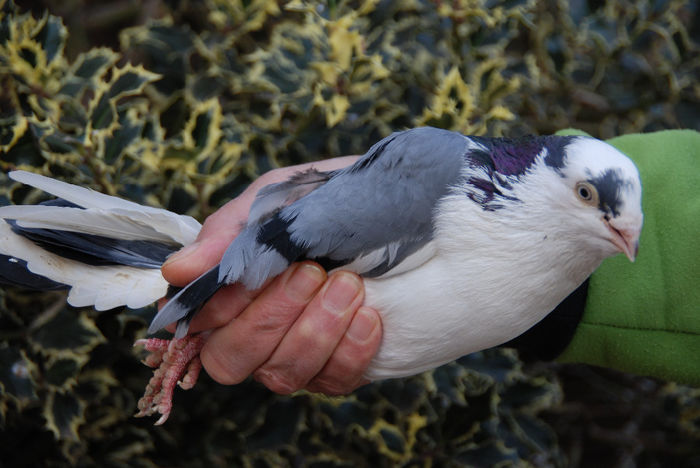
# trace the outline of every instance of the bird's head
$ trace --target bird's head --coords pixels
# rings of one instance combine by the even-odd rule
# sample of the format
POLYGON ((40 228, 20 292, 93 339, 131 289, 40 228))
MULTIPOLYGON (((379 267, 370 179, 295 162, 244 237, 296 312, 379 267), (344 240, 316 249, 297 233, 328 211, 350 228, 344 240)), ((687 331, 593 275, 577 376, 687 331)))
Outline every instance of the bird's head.
POLYGON ((602 141, 588 137, 570 137, 560 150, 562 154, 552 153, 544 160, 560 178, 558 186, 553 195, 560 198, 555 201, 568 212, 567 221, 576 229, 580 229, 586 236, 588 244, 598 249, 606 257, 622 251, 632 262, 636 258, 643 217, 641 204, 642 188, 639 174, 635 165, 629 158, 612 146, 602 141))
POLYGON ((578 257, 588 258, 594 263, 619 252, 624 253, 631 261, 635 260, 643 218, 641 206, 641 182, 636 166, 629 158, 609 144, 591 137, 577 136, 545 136, 541 137, 527 137, 515 140, 499 138, 488 139, 473 137, 462 187, 469 199, 482 209, 485 216, 502 223, 509 223, 543 233, 545 238, 553 237, 569 245, 570 251, 584 249, 588 255, 578 257), (508 216, 498 215, 502 209, 507 209, 508 216))

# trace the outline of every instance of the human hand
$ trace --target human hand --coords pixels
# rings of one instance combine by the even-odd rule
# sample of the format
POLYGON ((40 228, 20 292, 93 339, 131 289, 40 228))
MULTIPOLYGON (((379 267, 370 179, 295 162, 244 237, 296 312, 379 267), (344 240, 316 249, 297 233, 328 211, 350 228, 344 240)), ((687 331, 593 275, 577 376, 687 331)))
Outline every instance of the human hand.
MULTIPOLYGON (((362 305, 365 296, 362 281, 357 275, 347 272, 337 272, 328 277, 320 266, 312 262, 292 264, 289 269, 258 290, 248 291, 238 283, 222 289, 209 300, 190 325, 190 333, 213 329, 200 354, 203 366, 214 380, 223 384, 237 384, 250 375, 275 392, 286 394, 302 389, 334 395, 348 393, 367 382, 362 376, 377 350, 381 339, 381 323, 378 312, 362 305)), ((182 286, 193 280, 217 263, 230 243, 241 230, 247 218, 249 209, 259 189, 269 184, 283 181, 295 173, 312 167, 322 171, 344 167, 353 162, 357 157, 345 157, 270 171, 259 178, 238 197, 207 218, 196 242, 171 257, 162 267, 163 277, 172 284, 182 286)))

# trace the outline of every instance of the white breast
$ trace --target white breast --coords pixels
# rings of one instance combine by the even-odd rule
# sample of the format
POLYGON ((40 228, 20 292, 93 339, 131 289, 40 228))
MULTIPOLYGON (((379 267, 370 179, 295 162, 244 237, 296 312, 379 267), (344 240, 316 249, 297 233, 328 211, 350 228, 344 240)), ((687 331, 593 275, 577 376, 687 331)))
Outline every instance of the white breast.
POLYGON ((572 248, 571 241, 533 229, 503 229, 496 214, 482 210, 474 204, 466 204, 456 197, 444 201, 441 207, 435 239, 429 247, 435 251, 434 257, 417 268, 386 278, 366 279, 366 305, 373 307, 381 313, 383 328, 382 344, 366 375, 369 379, 382 379, 412 375, 438 366, 467 354, 501 344, 521 334, 544 317, 588 276, 602 259, 597 259, 572 268, 572 262, 581 255, 572 248), (473 226, 480 217, 492 218, 479 223, 479 230, 473 226), (470 220, 472 225, 455 223, 455 219, 470 220))

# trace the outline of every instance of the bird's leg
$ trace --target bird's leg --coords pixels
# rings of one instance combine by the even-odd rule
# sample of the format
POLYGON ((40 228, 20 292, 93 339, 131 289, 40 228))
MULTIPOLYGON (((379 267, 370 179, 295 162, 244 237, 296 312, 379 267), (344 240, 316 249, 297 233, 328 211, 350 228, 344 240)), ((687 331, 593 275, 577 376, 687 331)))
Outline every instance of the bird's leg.
POLYGON ((162 415, 155 424, 160 425, 166 421, 172 408, 172 398, 176 384, 185 390, 192 388, 196 382, 202 366, 199 354, 206 340, 206 336, 202 334, 186 335, 184 338, 168 340, 155 338, 137 340, 134 345, 143 345, 150 354, 143 360, 144 364, 156 369, 147 386, 144 394, 138 403, 138 412, 135 417, 149 416, 158 413, 162 415))

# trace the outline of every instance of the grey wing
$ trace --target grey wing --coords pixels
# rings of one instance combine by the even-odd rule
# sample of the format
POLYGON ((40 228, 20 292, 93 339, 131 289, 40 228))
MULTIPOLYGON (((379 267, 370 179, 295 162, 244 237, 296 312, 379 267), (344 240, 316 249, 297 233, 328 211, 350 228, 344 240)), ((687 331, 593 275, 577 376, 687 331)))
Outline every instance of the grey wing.
POLYGON ((330 268, 352 265, 357 273, 372 277, 383 275, 399 264, 408 256, 419 250, 433 238, 433 214, 436 204, 459 179, 469 141, 462 134, 426 127, 396 133, 377 143, 353 165, 333 173, 328 181, 272 216, 258 230, 257 241, 275 250, 291 262, 300 258, 313 259, 330 268))
POLYGON ((327 182, 333 175, 336 171, 322 172, 318 171, 312 168, 312 169, 294 174, 291 178, 282 182, 265 186, 258 193, 250 209, 247 222, 248 225, 253 225, 261 223, 268 219, 285 207, 306 195, 321 185, 327 182))
POLYGON ((259 288, 267 279, 282 273, 292 262, 305 258, 315 260, 328 269, 345 267, 365 276, 378 276, 395 272, 403 260, 429 243, 433 235, 433 214, 437 203, 459 180, 469 141, 461 134, 430 128, 420 128, 391 135, 375 145, 353 165, 344 169, 327 173, 307 172, 290 181, 265 188, 252 208, 248 224, 229 246, 219 264, 183 289, 166 304, 153 320, 148 332, 153 332, 171 322, 178 321, 177 338, 184 335, 190 322, 201 306, 223 285, 240 282, 249 289, 259 288))

